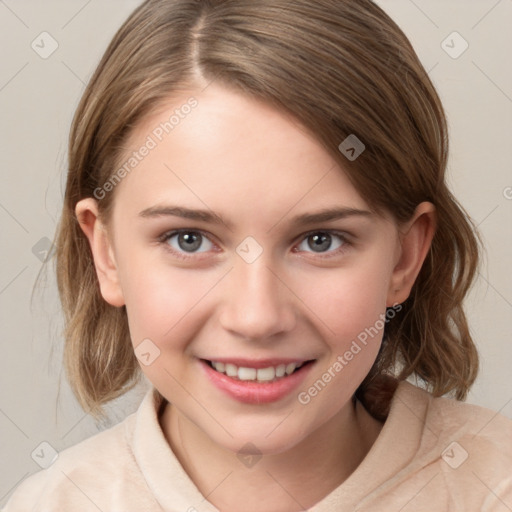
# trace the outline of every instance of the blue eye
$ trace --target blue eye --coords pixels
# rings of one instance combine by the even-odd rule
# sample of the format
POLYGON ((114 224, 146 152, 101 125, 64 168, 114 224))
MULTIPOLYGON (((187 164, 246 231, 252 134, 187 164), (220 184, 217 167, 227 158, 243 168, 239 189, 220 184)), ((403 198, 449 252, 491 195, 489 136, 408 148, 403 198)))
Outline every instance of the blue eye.
POLYGON ((181 231, 170 233, 164 237, 164 241, 170 245, 175 252, 196 253, 207 252, 213 248, 213 244, 209 239, 199 232, 195 231, 181 231))
MULTIPOLYGON (((169 251, 175 256, 184 259, 190 258, 200 253, 218 252, 218 247, 209 238, 209 237, 200 231, 188 229, 182 229, 165 233, 159 237, 159 242, 169 251)), ((292 250, 295 252, 303 252, 311 254, 316 254, 320 257, 326 257, 335 256, 343 252, 351 246, 351 242, 341 233, 337 233, 326 231, 314 231, 304 235, 301 242, 292 250)), ((202 258, 208 257, 205 253, 202 258)))
POLYGON ((304 239, 298 246, 298 250, 308 252, 324 253, 329 251, 334 251, 344 246, 347 242, 343 236, 336 234, 318 231, 307 235, 304 239))

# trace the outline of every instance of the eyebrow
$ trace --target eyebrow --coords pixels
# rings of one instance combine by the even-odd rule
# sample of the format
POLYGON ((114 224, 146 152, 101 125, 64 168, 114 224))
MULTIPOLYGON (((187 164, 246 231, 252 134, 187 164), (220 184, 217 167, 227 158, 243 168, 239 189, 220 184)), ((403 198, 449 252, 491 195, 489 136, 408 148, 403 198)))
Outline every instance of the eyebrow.
MULTIPOLYGON (((192 209, 184 207, 172 206, 154 206, 146 209, 140 212, 139 216, 145 218, 152 218, 166 216, 174 216, 192 220, 201 221, 213 224, 223 224, 229 227, 233 225, 224 221, 221 216, 210 210, 192 209)), ((367 217, 373 216, 372 212, 355 208, 344 207, 340 208, 327 208, 317 212, 305 213, 296 216, 289 220, 288 224, 306 225, 343 219, 356 216, 367 217)), ((279 220, 276 224, 281 223, 279 220)))
POLYGON ((227 225, 221 217, 212 211, 208 210, 191 209, 183 207, 171 206, 154 206, 146 209, 140 212, 138 216, 145 218, 151 218, 165 216, 174 216, 192 220, 202 221, 214 224, 222 224, 227 225))
POLYGON ((292 218, 290 222, 297 224, 310 224, 333 221, 356 216, 370 217, 374 214, 371 212, 366 210, 362 210, 354 208, 342 207, 344 208, 329 208, 313 213, 305 213, 292 218))

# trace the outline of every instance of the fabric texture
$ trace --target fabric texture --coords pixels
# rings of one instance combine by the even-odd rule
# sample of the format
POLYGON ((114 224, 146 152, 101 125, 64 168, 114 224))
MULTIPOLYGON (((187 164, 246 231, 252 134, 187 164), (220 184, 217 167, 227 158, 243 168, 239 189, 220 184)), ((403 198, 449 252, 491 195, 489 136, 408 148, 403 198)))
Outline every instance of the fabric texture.
MULTIPOLYGON (((349 478, 308 511, 313 512, 351 511, 372 512, 416 512, 465 511, 512 512, 512 421, 491 410, 445 398, 433 398, 430 394, 408 382, 401 382, 394 395, 388 417, 379 435, 367 455, 349 478)), ((13 493, 2 512, 219 512, 198 490, 176 458, 165 438, 158 420, 161 396, 153 387, 145 396, 137 412, 115 426, 62 451, 52 466, 28 477, 13 493)))

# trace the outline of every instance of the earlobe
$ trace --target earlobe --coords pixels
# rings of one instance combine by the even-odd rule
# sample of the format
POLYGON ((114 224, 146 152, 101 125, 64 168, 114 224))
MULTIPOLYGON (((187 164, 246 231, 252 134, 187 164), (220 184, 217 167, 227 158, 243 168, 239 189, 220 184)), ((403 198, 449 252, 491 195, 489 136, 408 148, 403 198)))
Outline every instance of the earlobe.
POLYGON ((435 233, 436 225, 436 221, 435 206, 429 202, 423 202, 418 205, 412 218, 400 231, 400 240, 399 255, 393 271, 389 287, 387 304, 388 308, 394 304, 402 303, 408 298, 430 248, 435 233))
POLYGON ((100 220, 98 207, 96 199, 91 198, 87 198, 78 202, 75 209, 75 213, 81 228, 89 242, 100 287, 101 293, 105 301, 114 306, 119 307, 123 306, 125 303, 120 284, 119 275, 114 253, 112 241, 110 239, 106 228, 100 220))

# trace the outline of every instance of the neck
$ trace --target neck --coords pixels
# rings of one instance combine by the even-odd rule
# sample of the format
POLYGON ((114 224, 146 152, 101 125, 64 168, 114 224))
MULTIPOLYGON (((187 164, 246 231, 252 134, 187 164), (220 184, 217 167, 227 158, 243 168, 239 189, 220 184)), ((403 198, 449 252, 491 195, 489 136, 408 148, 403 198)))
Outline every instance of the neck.
POLYGON ((349 401, 338 413, 300 443, 281 453, 264 455, 255 463, 250 454, 246 456, 247 465, 241 464, 239 455, 214 443, 199 429, 170 404, 166 404, 160 419, 163 431, 174 453, 186 472, 199 490, 215 507, 226 512, 242 510, 249 512, 294 512, 310 508, 344 482, 363 460, 380 432, 382 424, 370 416, 360 402, 349 401))

